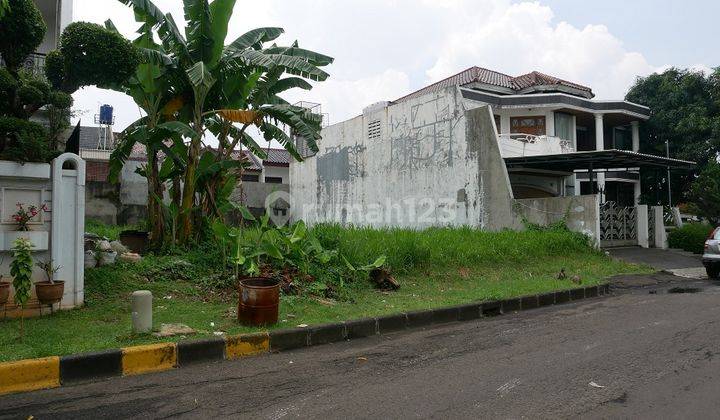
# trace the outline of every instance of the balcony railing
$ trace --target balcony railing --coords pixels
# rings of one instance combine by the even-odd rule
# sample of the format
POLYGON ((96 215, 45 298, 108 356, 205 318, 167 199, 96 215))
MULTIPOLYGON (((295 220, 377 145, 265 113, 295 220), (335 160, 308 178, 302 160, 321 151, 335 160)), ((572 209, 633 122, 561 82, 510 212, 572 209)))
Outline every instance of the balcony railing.
POLYGON ((501 153, 503 157, 513 157, 539 155, 561 154, 574 152, 575 150, 571 141, 552 136, 540 135, 540 136, 522 133, 498 134, 501 153))
MULTIPOLYGON (((46 54, 40 53, 31 53, 23 62, 21 67, 30 72, 36 74, 44 74, 46 54)), ((0 66, 5 67, 5 63, 1 56, 0 59, 0 66)))

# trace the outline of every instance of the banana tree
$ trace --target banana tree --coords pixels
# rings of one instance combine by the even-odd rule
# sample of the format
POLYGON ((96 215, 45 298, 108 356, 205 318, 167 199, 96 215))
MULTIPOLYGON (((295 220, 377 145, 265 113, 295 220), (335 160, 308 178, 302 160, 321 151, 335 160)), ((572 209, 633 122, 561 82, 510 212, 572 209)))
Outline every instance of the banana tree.
MULTIPOLYGON (((174 77, 170 78, 175 94, 183 100, 177 113, 178 119, 191 128, 192 134, 182 134, 187 142, 187 154, 183 160, 183 181, 178 239, 185 244, 193 237, 193 220, 198 220, 189 209, 200 208, 207 216, 213 207, 207 204, 217 188, 226 187, 226 182, 211 183, 206 186, 211 191, 198 189, 198 170, 203 152, 205 130, 210 129, 218 138, 219 146, 215 152, 217 162, 231 160, 233 153, 241 144, 262 156, 262 149, 247 132, 247 128, 256 125, 266 140, 277 140, 297 159, 301 159, 284 127, 305 138, 310 148, 315 150, 320 130, 320 119, 303 108, 292 106, 278 96, 281 92, 294 87, 309 89, 310 85, 305 79, 324 81, 329 75, 319 68, 331 64, 332 58, 298 47, 297 42, 290 47, 264 46, 278 38, 284 31, 280 28, 259 28, 248 32, 226 45, 225 40, 235 0, 184 0, 185 31, 183 36, 171 14, 164 14, 149 0, 118 0, 132 7, 136 14, 144 23, 141 29, 155 32, 163 47, 144 52, 155 63, 171 63, 174 77), (285 72, 295 77, 280 78, 285 72), (198 200, 206 204, 198 206, 198 200)), ((218 179, 226 176, 228 168, 224 168, 218 179)))

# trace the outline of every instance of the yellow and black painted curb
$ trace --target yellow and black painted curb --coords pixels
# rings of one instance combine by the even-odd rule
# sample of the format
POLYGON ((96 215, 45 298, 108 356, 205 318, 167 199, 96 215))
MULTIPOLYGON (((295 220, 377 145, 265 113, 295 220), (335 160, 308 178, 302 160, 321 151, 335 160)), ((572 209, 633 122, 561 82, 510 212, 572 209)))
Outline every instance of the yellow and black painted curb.
POLYGON ((574 301, 606 295, 611 291, 608 284, 599 285, 493 301, 477 302, 463 305, 404 313, 301 328, 280 329, 267 332, 185 341, 134 346, 126 348, 56 357, 49 357, 0 363, 0 395, 58 387, 64 385, 112 377, 133 375, 163 371, 196 363, 215 360, 230 360, 275 351, 280 351, 365 337, 449 322, 472 320, 574 301))

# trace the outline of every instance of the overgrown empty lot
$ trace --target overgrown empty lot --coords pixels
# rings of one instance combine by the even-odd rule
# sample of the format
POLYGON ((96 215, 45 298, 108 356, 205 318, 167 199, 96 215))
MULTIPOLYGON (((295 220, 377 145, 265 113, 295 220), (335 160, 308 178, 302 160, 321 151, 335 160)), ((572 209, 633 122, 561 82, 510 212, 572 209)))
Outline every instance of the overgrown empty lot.
MULTIPOLYGON (((598 284, 607 276, 622 273, 645 272, 647 268, 614 261, 601 252, 591 247, 584 236, 561 229, 491 232, 462 228, 436 228, 420 231, 398 229, 384 230, 318 225, 311 231, 326 248, 335 249, 350 261, 371 261, 379 255, 386 255, 386 265, 401 285, 398 291, 382 291, 375 289, 365 275, 343 276, 342 271, 331 266, 315 272, 313 276, 295 280, 294 288, 281 296, 280 323, 269 328, 278 328, 346 320, 356 318, 576 287, 571 278, 578 275, 583 285, 598 284), (564 267, 567 279, 557 279, 556 275, 564 267)), ((196 330, 195 337, 224 333, 231 334, 258 330, 239 325, 235 319, 237 296, 232 271, 218 246, 210 240, 190 250, 162 256, 148 255, 138 264, 123 263, 86 270, 86 307, 26 320, 24 340, 18 340, 19 322, 14 319, 0 321, 0 361, 91 351, 161 340, 151 335, 131 335, 129 293, 144 288, 154 294, 154 326, 164 323, 183 323, 196 330)), ((113 236, 116 231, 106 229, 103 234, 113 236)), ((178 340, 184 336, 175 336, 164 340, 178 340)))

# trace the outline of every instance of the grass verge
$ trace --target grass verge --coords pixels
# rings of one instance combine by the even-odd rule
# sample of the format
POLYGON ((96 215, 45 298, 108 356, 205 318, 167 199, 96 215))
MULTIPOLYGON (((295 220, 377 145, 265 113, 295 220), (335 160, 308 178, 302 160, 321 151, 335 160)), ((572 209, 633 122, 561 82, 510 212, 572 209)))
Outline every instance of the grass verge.
MULTIPOLYGON (((397 292, 385 292, 374 290, 368 281, 341 282, 333 287, 342 288, 341 301, 312 293, 309 287, 302 294, 281 296, 280 322, 271 328, 293 327, 302 324, 315 324, 529 294, 576 287, 570 280, 557 280, 554 275, 562 268, 571 276, 580 275, 583 285, 599 284, 608 276, 623 273, 648 272, 647 268, 615 261, 588 246, 584 237, 567 231, 485 232, 469 229, 431 229, 423 231, 402 230, 344 229, 337 226, 325 225, 314 228, 315 233, 325 246, 336 248, 356 261, 371 260, 381 253, 387 255, 389 264, 402 286, 397 292)), ((0 361, 68 354, 163 341, 175 341, 188 337, 178 336, 160 339, 152 335, 131 335, 129 294, 134 290, 147 289, 154 294, 154 326, 164 323, 183 323, 197 330, 195 337, 209 336, 219 332, 234 334, 259 330, 238 325, 235 319, 236 294, 222 269, 222 261, 212 245, 204 245, 182 254, 166 256, 148 256, 138 265, 125 264, 86 270, 86 307, 24 321, 26 334, 22 342, 18 340, 19 321, 14 319, 0 321, 0 361)))

